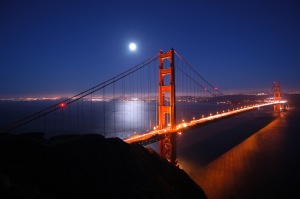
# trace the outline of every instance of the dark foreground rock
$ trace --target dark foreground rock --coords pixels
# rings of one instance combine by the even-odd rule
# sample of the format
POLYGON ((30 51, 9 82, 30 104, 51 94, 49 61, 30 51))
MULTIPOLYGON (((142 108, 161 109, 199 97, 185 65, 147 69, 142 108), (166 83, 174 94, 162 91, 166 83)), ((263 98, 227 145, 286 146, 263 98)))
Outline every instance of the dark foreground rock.
POLYGON ((156 152, 139 145, 130 145, 117 138, 113 138, 105 139, 103 136, 94 134, 86 135, 77 135, 61 136, 46 140, 42 136, 26 134, 22 135, 12 135, 0 134, 0 198, 81 198, 165 198, 207 198, 202 189, 182 170, 169 164, 166 160, 161 158, 156 152))

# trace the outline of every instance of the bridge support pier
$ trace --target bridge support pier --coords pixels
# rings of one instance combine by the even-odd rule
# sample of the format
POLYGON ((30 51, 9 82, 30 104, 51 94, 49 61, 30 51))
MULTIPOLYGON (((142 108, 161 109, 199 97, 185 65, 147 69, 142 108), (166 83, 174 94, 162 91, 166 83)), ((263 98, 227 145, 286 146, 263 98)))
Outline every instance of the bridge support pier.
MULTIPOLYGON (((159 129, 169 128, 171 132, 176 129, 175 102, 175 80, 174 57, 174 50, 172 49, 165 53, 160 52, 159 61, 159 97, 158 101, 159 105, 158 107, 159 117, 158 119, 159 123, 159 129), (164 68, 164 60, 168 60, 170 63, 169 67, 164 68), (167 99, 169 96, 169 100, 167 99)), ((176 141, 177 135, 175 131, 175 133, 171 133, 166 135, 164 139, 160 141, 159 145, 160 147, 160 155, 165 158, 174 165, 177 165, 176 141)))
POLYGON ((174 165, 177 166, 178 166, 177 157, 177 144, 176 146, 177 133, 170 133, 172 134, 167 134, 165 138, 162 141, 161 139, 159 144, 160 150, 160 155, 165 158, 174 165))

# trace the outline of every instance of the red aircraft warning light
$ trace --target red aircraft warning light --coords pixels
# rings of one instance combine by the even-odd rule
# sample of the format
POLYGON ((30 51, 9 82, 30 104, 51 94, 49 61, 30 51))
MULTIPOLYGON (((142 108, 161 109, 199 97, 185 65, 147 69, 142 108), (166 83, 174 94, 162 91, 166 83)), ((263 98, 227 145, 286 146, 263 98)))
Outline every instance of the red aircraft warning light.
POLYGON ((64 103, 60 103, 59 107, 60 106, 62 108, 63 108, 67 105, 64 103))

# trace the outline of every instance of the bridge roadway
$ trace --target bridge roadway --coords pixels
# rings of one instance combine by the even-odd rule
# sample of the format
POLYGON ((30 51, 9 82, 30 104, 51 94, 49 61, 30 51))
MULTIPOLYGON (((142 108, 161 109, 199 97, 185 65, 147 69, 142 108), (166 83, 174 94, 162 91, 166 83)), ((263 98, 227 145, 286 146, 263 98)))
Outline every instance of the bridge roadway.
MULTIPOLYGON (((207 117, 203 117, 199 119, 194 119, 191 121, 187 122, 183 122, 177 125, 175 129, 166 128, 158 130, 156 129, 153 130, 142 134, 136 134, 127 138, 125 138, 122 140, 130 144, 133 143, 139 144, 146 145, 156 142, 162 139, 169 134, 174 133, 178 133, 180 134, 185 132, 192 127, 197 127, 205 125, 219 120, 222 119, 242 113, 252 110, 258 109, 261 107, 266 106, 273 105, 277 104, 278 102, 270 102, 268 103, 258 104, 250 106, 245 106, 237 109, 229 110, 226 112, 224 111, 215 115, 211 115, 207 117)), ((285 101, 281 101, 280 103, 285 103, 285 101)))

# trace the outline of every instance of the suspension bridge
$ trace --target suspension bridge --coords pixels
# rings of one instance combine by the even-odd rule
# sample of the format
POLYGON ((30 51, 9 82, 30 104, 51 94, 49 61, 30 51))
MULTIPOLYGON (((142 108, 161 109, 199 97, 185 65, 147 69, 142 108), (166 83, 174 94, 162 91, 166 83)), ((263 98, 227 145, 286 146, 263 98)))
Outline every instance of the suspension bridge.
POLYGON ((145 145, 159 141, 159 154, 173 164, 177 165, 176 148, 176 135, 186 132, 190 129, 205 125, 229 117, 266 106, 274 105, 274 111, 280 111, 281 104, 285 102, 280 100, 280 82, 274 82, 272 98, 259 101, 245 100, 241 101, 224 94, 204 78, 184 59, 175 50, 172 49, 164 53, 161 51, 137 65, 97 85, 66 99, 52 105, 12 123, 4 125, 0 130, 1 133, 12 133, 43 132, 47 138, 59 135, 76 134, 88 134, 92 133, 101 134, 106 137, 118 137, 131 144, 133 143, 145 145))

